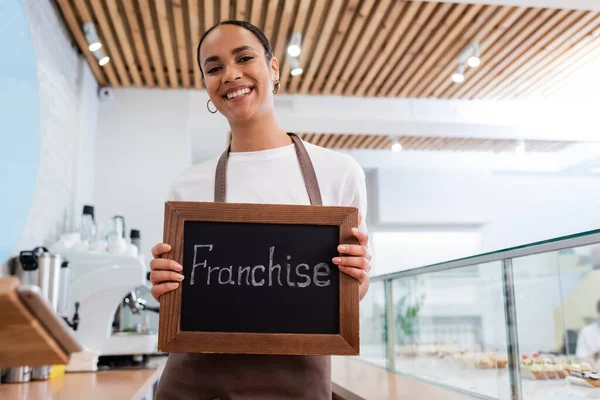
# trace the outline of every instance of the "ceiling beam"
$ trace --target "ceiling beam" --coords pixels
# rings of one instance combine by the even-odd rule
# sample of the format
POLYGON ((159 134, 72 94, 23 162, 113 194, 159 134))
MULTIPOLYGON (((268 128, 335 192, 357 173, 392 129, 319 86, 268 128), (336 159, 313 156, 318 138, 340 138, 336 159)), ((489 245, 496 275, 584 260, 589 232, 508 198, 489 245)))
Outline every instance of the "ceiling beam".
POLYGON ((363 98, 340 96, 278 95, 275 102, 277 112, 283 126, 296 132, 316 132, 370 134, 374 133, 419 136, 437 136, 492 139, 493 138, 505 138, 529 140, 554 140, 597 141, 597 119, 594 104, 589 102, 507 101, 480 100, 476 102, 461 100, 381 98, 363 98))
MULTIPOLYGON (((600 2, 596 0, 445 0, 445 2, 456 3, 481 4, 492 5, 515 6, 519 6, 541 8, 549 8, 564 9, 581 10, 600 11, 600 2)), ((422 0, 428 2, 437 2, 440 0, 422 0)))

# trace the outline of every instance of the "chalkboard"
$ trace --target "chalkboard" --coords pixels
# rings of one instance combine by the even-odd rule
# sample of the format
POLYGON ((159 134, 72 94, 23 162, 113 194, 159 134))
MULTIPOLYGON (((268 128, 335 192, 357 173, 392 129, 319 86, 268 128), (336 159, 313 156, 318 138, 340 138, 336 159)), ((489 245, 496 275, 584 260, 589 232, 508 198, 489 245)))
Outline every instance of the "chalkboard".
POLYGON ((166 202, 163 241, 173 246, 171 251, 163 256, 174 260, 183 266, 184 279, 179 288, 160 297, 159 351, 171 352, 251 354, 359 355, 358 281, 340 271, 331 259, 339 255, 337 245, 358 243, 350 230, 358 225, 358 210, 353 207, 246 204, 190 202, 166 202))
POLYGON ((221 332, 288 333, 312 333, 339 334, 339 276, 337 266, 330 261, 338 254, 339 226, 277 224, 257 224, 188 221, 184 225, 184 253, 183 262, 185 278, 182 285, 181 331, 221 332))

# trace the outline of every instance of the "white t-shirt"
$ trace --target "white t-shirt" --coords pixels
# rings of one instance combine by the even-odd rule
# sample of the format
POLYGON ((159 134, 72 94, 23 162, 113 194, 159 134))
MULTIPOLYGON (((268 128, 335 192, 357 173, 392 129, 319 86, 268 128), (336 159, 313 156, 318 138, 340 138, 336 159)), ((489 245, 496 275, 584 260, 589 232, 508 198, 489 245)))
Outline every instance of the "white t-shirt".
MULTIPOLYGON (((288 204, 308 205, 310 202, 296 154, 294 144, 256 152, 231 152, 228 159, 226 182, 226 203, 288 204)), ((315 170, 324 206, 356 206, 363 218, 360 229, 366 232, 367 199, 366 194, 365 173, 359 165, 352 157, 303 141, 315 170)), ((170 185, 169 200, 178 201, 195 201, 210 202, 214 201, 215 173, 218 157, 189 167, 170 185)))
POLYGON ((578 336, 577 342, 576 353, 577 358, 594 358, 595 353, 600 352, 600 324, 596 323, 592 323, 582 328, 578 336))

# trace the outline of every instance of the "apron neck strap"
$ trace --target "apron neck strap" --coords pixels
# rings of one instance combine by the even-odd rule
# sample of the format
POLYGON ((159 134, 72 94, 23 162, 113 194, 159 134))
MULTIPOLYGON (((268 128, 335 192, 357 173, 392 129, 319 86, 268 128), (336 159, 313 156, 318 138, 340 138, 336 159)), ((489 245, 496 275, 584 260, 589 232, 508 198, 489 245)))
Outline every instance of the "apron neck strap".
MULTIPOLYGON (((313 164, 305 147, 301 139, 295 133, 287 133, 291 138, 294 145, 297 157, 311 205, 322 205, 322 201, 321 194, 313 164)), ((225 202, 226 196, 226 175, 227 163, 230 150, 230 144, 219 159, 217 165, 215 177, 214 198, 214 202, 225 202)))

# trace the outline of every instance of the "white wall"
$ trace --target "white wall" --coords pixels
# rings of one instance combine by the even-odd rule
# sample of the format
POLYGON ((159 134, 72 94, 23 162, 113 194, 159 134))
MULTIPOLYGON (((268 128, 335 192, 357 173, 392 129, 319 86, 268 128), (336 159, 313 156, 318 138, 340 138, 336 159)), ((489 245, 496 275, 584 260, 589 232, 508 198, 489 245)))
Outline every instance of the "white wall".
MULTIPOLYGON (((97 110, 96 83, 87 65, 71 44, 70 37, 53 2, 45 1, 25 0, 24 4, 29 22, 36 55, 36 65, 39 95, 39 105, 41 129, 39 160, 36 188, 25 227, 14 253, 41 245, 50 245, 61 234, 71 229, 81 211, 80 206, 93 198, 92 176, 94 155, 95 117, 97 110)), ((4 267, 0 275, 8 273, 4 267)))
MULTIPOLYGON (((191 100, 192 91, 166 91, 157 90, 115 90, 113 99, 100 103, 96 147, 95 198, 97 221, 102 224, 115 215, 125 216, 127 235, 132 228, 141 230, 142 252, 147 260, 151 259, 151 246, 162 241, 164 206, 170 184, 191 162, 191 149, 190 144, 192 139, 208 148, 215 141, 209 136, 204 140, 204 131, 197 132, 191 128, 190 121, 194 120, 200 126, 211 132, 210 121, 198 122, 193 115, 201 102, 191 100)), ((226 131, 223 131, 223 145, 226 138, 226 131)))
POLYGON ((481 252, 482 246, 482 234, 475 230, 457 230, 439 226, 440 227, 424 227, 420 229, 404 229, 400 231, 396 229, 383 230, 378 228, 370 232, 370 241, 373 255, 371 276, 381 275, 414 268, 416 266, 423 266, 454 259, 460 258, 466 254, 477 254, 481 252))
POLYGON ((475 101, 463 100, 401 98, 367 98, 339 96, 279 95, 275 99, 278 116, 284 125, 293 125, 294 129, 301 131, 341 133, 374 133, 396 135, 418 135, 443 136, 454 135, 460 137, 487 138, 581 140, 597 140, 597 131, 593 128, 600 118, 594 113, 596 105, 583 100, 571 99, 567 102, 555 98, 551 101, 530 100, 510 101, 479 100, 475 101))
POLYGON ((600 228, 600 204, 597 200, 600 196, 600 176, 579 177, 559 176, 494 176, 490 181, 489 189, 494 199, 489 222, 483 227, 484 250, 492 250, 600 228))
POLYGON ((80 62, 80 68, 81 72, 80 76, 78 110, 78 116, 76 120, 77 126, 77 134, 75 146, 76 160, 75 159, 76 166, 73 177, 74 195, 72 202, 72 216, 70 220, 70 231, 79 230, 80 218, 84 205, 90 205, 94 203, 94 181, 96 168, 95 161, 95 153, 98 107, 98 98, 96 94, 98 87, 97 83, 92 73, 87 64, 80 62))
POLYGON ((425 170, 401 169, 403 170, 381 169, 378 173, 378 190, 379 222, 387 224, 424 225, 460 224, 462 225, 483 223, 488 220, 490 211, 490 201, 488 187, 490 175, 485 172, 425 170))
POLYGON ((467 226, 481 231, 483 238, 482 251, 490 251, 593 229, 600 227, 600 204, 596 201, 600 194, 600 176, 581 177, 558 175, 505 175, 468 171, 458 171, 406 170, 380 170, 378 174, 378 191, 379 223, 400 226, 435 225, 467 226))

